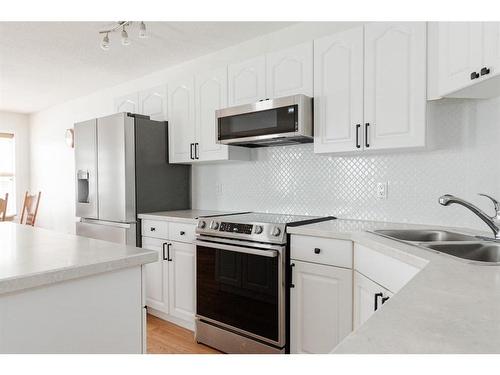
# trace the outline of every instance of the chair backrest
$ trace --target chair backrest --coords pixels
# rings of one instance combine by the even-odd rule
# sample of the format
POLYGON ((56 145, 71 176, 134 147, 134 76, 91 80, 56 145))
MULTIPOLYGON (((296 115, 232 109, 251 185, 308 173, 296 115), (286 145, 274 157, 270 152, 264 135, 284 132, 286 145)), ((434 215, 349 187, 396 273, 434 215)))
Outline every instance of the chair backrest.
POLYGON ((39 204, 40 200, 41 192, 37 194, 31 195, 28 194, 28 191, 26 191, 24 201, 21 218, 20 220, 20 224, 24 224, 34 226, 36 219, 39 204), (26 217, 24 216, 26 212, 26 217))
POLYGON ((7 192, 4 199, 0 198, 0 221, 5 221, 7 207, 8 201, 8 194, 7 192))

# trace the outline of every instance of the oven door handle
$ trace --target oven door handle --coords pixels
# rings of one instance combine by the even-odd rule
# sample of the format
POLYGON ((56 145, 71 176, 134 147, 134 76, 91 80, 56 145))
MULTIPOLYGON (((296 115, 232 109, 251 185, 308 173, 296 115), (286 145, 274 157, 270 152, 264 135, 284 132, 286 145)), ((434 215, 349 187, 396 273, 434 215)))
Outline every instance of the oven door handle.
POLYGON ((273 258, 278 256, 278 251, 274 250, 262 250, 256 249, 230 245, 218 243, 211 243, 211 242, 195 240, 194 243, 196 245, 217 249, 230 251, 260 256, 270 257, 273 258))

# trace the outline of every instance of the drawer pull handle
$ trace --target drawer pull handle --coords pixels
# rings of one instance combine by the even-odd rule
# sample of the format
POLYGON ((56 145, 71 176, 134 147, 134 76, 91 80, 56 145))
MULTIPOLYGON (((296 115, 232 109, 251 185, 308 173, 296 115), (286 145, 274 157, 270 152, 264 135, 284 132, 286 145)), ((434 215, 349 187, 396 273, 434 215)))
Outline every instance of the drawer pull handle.
POLYGON ((314 251, 315 254, 320 254, 321 250, 320 248, 315 248, 314 251))
POLYGON ((379 292, 380 293, 375 293, 374 296, 374 311, 377 311, 379 306, 378 303, 378 298, 382 298, 383 297, 383 293, 379 292))
POLYGON ((156 231, 156 228, 155 227, 151 227, 150 230, 151 232, 156 231))
POLYGON ((180 235, 183 236, 181 235, 185 235, 185 231, 180 231, 180 235))

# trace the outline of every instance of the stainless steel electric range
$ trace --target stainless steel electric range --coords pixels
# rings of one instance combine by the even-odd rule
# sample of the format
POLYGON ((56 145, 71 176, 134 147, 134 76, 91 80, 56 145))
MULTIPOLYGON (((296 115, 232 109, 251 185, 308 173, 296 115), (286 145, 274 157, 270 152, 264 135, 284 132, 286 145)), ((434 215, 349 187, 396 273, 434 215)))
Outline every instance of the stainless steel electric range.
POLYGON ((196 247, 196 340, 227 353, 285 353, 288 347, 287 343, 288 299, 287 273, 289 260, 286 227, 309 224, 314 222, 334 219, 334 217, 319 217, 255 213, 241 213, 199 219, 197 228, 196 247))

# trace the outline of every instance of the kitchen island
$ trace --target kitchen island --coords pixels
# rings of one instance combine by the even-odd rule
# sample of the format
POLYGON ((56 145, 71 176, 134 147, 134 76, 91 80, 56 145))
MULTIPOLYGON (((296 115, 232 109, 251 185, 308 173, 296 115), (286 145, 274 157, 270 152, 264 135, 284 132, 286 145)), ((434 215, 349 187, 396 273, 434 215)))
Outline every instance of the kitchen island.
POLYGON ((5 222, 0 224, 0 353, 145 353, 145 314, 143 265, 157 260, 156 252, 123 245, 5 222))

